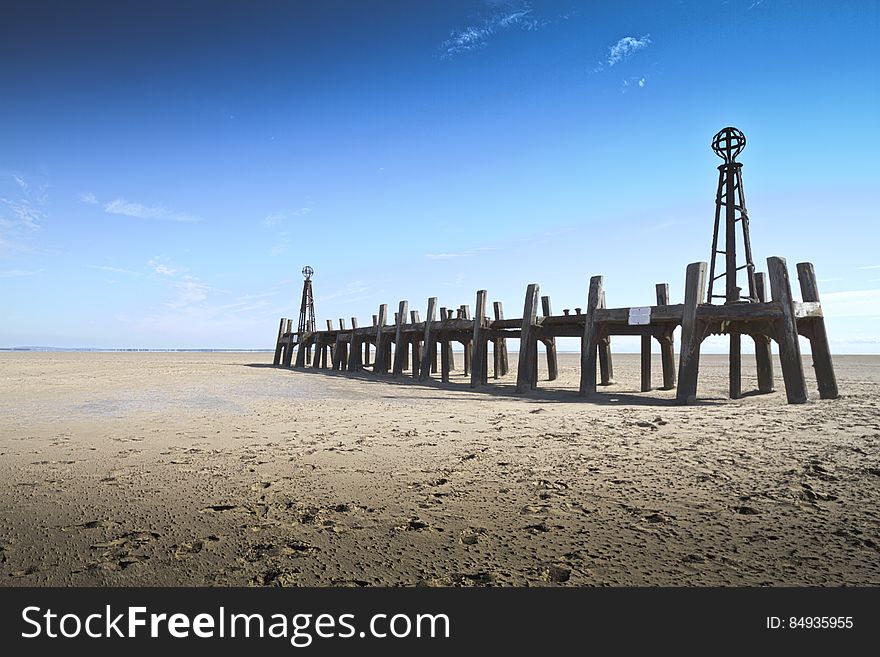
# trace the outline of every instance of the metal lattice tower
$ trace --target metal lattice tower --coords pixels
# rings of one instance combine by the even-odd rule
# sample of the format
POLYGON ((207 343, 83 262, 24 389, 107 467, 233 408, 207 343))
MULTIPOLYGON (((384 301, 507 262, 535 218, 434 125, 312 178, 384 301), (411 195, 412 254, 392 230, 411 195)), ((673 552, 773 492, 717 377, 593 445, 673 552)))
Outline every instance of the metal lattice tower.
POLYGON ((755 267, 752 256, 749 231, 749 220, 745 202, 742 180, 742 164, 735 161, 736 156, 745 148, 746 138, 741 131, 733 127, 725 127, 714 136, 712 146, 715 153, 725 161, 719 168, 719 180, 716 195, 716 208, 707 299, 707 303, 712 303, 713 299, 725 299, 725 303, 753 302, 757 301, 755 282, 755 267), (745 263, 739 266, 737 262, 737 222, 742 226, 742 242, 745 259, 745 263), (742 288, 737 285, 737 272, 746 269, 748 288, 748 296, 742 296, 742 288), (718 248, 718 244, 722 213, 724 215, 725 233, 725 243, 723 251, 718 248), (725 294, 714 294, 715 281, 725 278, 725 294), (718 254, 723 254, 725 258, 724 270, 716 275, 716 260, 718 254))
POLYGON ((301 341, 304 333, 314 333, 316 329, 312 284, 311 277, 315 271, 309 266, 305 266, 302 270, 304 281, 297 333, 298 341, 301 341))

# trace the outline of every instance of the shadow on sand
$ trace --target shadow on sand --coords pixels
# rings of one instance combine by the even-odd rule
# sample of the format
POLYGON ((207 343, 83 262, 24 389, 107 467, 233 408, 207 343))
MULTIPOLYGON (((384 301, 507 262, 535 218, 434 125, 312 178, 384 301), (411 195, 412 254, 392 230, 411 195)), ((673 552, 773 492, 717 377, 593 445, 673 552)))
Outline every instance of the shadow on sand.
MULTIPOLYGON (((452 376, 460 381, 442 382, 434 378, 423 381, 415 381, 411 375, 374 375, 368 369, 357 372, 340 371, 321 368, 295 368, 278 367, 265 363, 249 363, 241 366, 256 368, 272 368, 298 374, 336 378, 353 379, 372 385, 403 387, 433 388, 440 391, 463 392, 515 399, 519 399, 533 403, 587 403, 597 405, 616 406, 672 407, 678 405, 675 398, 661 398, 647 397, 639 394, 614 392, 613 384, 605 390, 589 396, 581 396, 575 389, 555 387, 534 389, 524 393, 517 393, 513 382, 495 382, 490 378, 488 385, 475 388, 470 387, 468 378, 459 373, 452 376)), ((695 406, 718 406, 718 401, 708 398, 698 399, 695 406)), ((412 398, 444 400, 447 396, 427 396, 414 394, 412 398)))

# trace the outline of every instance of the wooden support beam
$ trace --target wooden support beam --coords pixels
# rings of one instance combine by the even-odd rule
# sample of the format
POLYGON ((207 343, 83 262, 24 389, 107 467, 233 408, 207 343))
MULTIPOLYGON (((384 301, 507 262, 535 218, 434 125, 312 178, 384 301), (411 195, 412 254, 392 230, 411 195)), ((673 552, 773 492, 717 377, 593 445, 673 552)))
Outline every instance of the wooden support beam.
POLYGON ((647 392, 652 389, 651 377, 652 339, 652 335, 642 335, 640 348, 641 360, 640 364, 641 374, 641 392, 647 392))
POLYGON ((611 340, 610 336, 605 336, 598 339, 597 349, 600 374, 599 385, 606 386, 610 385, 614 383, 613 376, 613 365, 611 357, 611 340))
POLYGON ((387 320, 387 304, 380 304, 379 311, 375 324, 376 328, 376 337, 375 342, 376 350, 373 373, 385 374, 388 370, 387 351, 388 338, 384 336, 382 329, 385 325, 387 320))
MULTIPOLYGON (((290 368, 293 355, 293 351, 292 334, 284 346, 283 365, 290 368)), ((292 329, 292 319, 288 319, 286 326, 286 333, 290 334, 292 329)))
POLYGON ((345 320, 344 318, 339 318, 339 329, 342 331, 346 331, 345 320))
MULTIPOLYGON (((660 343, 663 380, 663 385, 662 389, 667 390, 674 388, 675 382, 674 345, 672 330, 658 337, 658 342, 660 343)), ((670 304, 669 289, 668 283, 659 283, 655 285, 657 306, 661 305, 665 306, 670 304)))
POLYGON ((776 322, 779 353, 787 399, 790 404, 804 403, 808 400, 799 343, 794 305, 788 272, 785 259, 780 257, 771 257, 767 259, 772 299, 781 303, 783 317, 776 322))
POLYGON ((362 366, 362 357, 363 351, 362 347, 363 339, 361 335, 354 331, 353 331, 351 335, 350 349, 348 354, 347 371, 352 372, 359 372, 362 366))
MULTIPOLYGON (((450 340, 447 337, 445 340, 441 340, 441 359, 445 359, 447 362, 447 367, 449 372, 455 370, 455 365, 454 356, 450 340)), ((441 307, 441 320, 448 320, 452 319, 452 310, 447 308, 441 307)), ((444 381, 448 383, 448 376, 444 381)))
MULTIPOLYGON (((558 366, 556 342, 555 338, 551 337, 543 341, 545 345, 548 369, 548 380, 552 381, 558 379, 558 366)), ((550 296, 541 296, 542 308, 542 313, 544 317, 548 317, 552 315, 550 296)))
POLYGON ((406 319, 409 313, 407 309, 410 304, 406 301, 401 301, 396 315, 397 321, 397 332, 394 336, 394 366, 391 371, 391 376, 397 376, 403 372, 404 365, 404 358, 407 352, 406 343, 406 337, 403 333, 402 327, 406 323, 406 319))
POLYGON ((729 358, 729 397, 732 399, 738 399, 742 397, 741 386, 741 335, 738 331, 732 330, 729 335, 730 339, 729 358))
POLYGON ((473 334, 472 340, 473 350, 473 358, 471 368, 471 378, 470 387, 474 388, 483 385, 487 384, 488 357, 488 340, 485 317, 487 297, 487 290, 478 290, 476 297, 473 334))
POLYGON ((276 347, 273 360, 273 366, 278 367, 281 362, 281 357, 283 349, 282 338, 284 331, 286 320, 287 319, 282 317, 280 321, 277 339, 276 342, 276 347))
POLYGON ((697 319, 697 308, 705 295, 707 263, 703 262, 689 264, 686 273, 684 310, 682 315, 681 350, 679 362, 678 387, 676 397, 678 404, 695 404, 699 368, 700 346, 702 339, 703 326, 697 319))
POLYGON ((316 338, 312 363, 312 368, 318 368, 320 365, 321 353, 322 347, 317 338, 316 338))
POLYGON ((581 345, 581 371, 579 392, 582 396, 596 393, 596 370, 598 346, 598 326, 596 322, 596 310, 600 305, 603 293, 603 276, 593 276, 590 280, 590 284, 587 303, 584 332, 581 345))
MULTIPOLYGON (((412 365, 411 369, 413 378, 418 379, 421 362, 421 340, 416 337, 411 337, 410 339, 412 354, 412 365)), ((411 323, 415 325, 420 323, 419 311, 417 310, 410 311, 411 323)))
POLYGON ((327 367, 327 358, 329 349, 329 345, 325 344, 322 344, 320 349, 321 351, 321 368, 326 369, 327 367))
MULTIPOLYGON (((453 359, 450 341, 447 332, 441 330, 440 335, 440 341, 441 347, 440 351, 441 369, 441 380, 444 384, 449 382, 450 372, 453 365, 453 359)), ((448 310, 441 308, 441 317, 448 318, 449 312, 448 310)))
POLYGON ((342 364, 343 346, 342 336, 338 333, 335 340, 335 345, 332 354, 331 370, 335 371, 339 370, 342 364))
POLYGON ((426 319, 424 327, 424 344, 422 358, 422 362, 420 366, 419 377, 419 381, 426 381, 430 377, 430 373, 436 371, 436 339, 434 328, 437 298, 431 296, 428 300, 426 319))
MULTIPOLYGON (((469 338, 461 341, 463 348, 463 356, 464 376, 469 377, 471 372, 473 355, 472 344, 469 338)), ((470 312, 468 304, 462 304, 459 309, 460 319, 467 321, 471 319, 470 312)))
MULTIPOLYGON (((810 325, 809 337, 813 359, 813 366, 821 399, 836 399, 839 395, 826 329, 823 316, 807 320, 810 325)), ((818 287, 813 264, 808 262, 797 263, 797 269, 803 302, 820 302, 818 287)))
POLYGON ((328 331, 332 331, 334 330, 333 325, 333 321, 329 319, 327 320, 326 321, 327 329, 328 331))
MULTIPOLYGON (((508 353, 506 340, 503 336, 495 339, 494 349, 497 355, 495 357, 495 367, 494 378, 498 379, 499 375, 503 376, 507 374, 509 370, 509 366, 508 353)), ((494 315, 496 321, 504 319, 503 307, 502 302, 497 301, 493 303, 494 309, 494 315)))
POLYGON ((521 332, 516 389, 518 393, 525 392, 533 387, 532 383, 533 373, 537 359, 536 330, 536 322, 539 285, 534 283, 528 285, 525 297, 521 332))
POLYGON ((305 359, 307 351, 307 346, 313 338, 312 335, 307 336, 300 336, 300 341, 297 347, 297 352, 294 364, 294 368, 303 368, 305 365, 305 359))
MULTIPOLYGON (((611 340, 610 335, 604 335, 599 338, 597 350, 598 354, 600 377, 599 385, 606 386, 613 384, 613 365, 611 353, 611 340)), ((606 309, 606 298, 604 288, 599 301, 599 309, 606 309)))

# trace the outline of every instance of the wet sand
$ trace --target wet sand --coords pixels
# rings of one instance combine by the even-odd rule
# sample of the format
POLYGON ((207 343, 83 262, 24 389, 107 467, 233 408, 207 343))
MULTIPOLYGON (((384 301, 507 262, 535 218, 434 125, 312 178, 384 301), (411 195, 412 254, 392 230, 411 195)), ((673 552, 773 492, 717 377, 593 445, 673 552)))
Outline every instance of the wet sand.
MULTIPOLYGON (((271 368, 271 354, 127 353, 3 353, 0 359, 0 585, 162 585, 407 586, 880 585, 880 357, 835 357, 841 400, 819 401, 807 359, 810 403, 787 406, 783 392, 726 400, 726 362, 723 357, 703 356, 698 406, 673 406, 674 391, 639 392, 638 355, 615 355, 616 383, 588 402, 577 396, 577 356, 560 355, 560 380, 548 384, 542 362, 540 389, 524 397, 513 394, 515 371, 481 392, 470 391, 459 367, 451 384, 417 385, 409 379, 271 368)), ((754 369, 744 357, 744 391, 754 387, 754 369)), ((655 385, 659 385, 659 356, 654 356, 655 385)))

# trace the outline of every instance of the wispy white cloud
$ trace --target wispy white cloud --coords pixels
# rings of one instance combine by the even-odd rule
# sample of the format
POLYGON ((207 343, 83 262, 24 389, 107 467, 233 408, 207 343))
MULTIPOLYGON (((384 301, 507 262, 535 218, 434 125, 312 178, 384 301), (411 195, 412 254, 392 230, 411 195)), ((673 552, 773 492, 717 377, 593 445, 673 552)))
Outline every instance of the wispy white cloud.
POLYGON ((122 198, 117 198, 104 205, 104 211, 109 214, 122 215, 137 218, 169 221, 188 222, 199 221, 199 218, 173 211, 163 206, 146 206, 142 204, 128 201, 122 198))
POLYGON ((746 10, 749 11, 756 8, 762 4, 764 0, 756 0, 753 2, 748 6, 746 10))
POLYGON ((280 292, 280 290, 275 290, 256 294, 247 294, 236 297, 236 302, 242 302, 254 300, 259 299, 263 299, 278 295, 280 292))
POLYGON ((23 228, 31 231, 39 229, 41 221, 45 218, 45 214, 26 199, 14 199, 0 198, 0 202, 5 206, 7 217, 0 217, 0 227, 9 229, 18 228, 23 228))
POLYGON ((326 295, 321 295, 321 301, 327 301, 337 299, 344 299, 348 301, 358 300, 363 298, 364 293, 373 287, 373 281, 356 280, 350 282, 343 288, 332 292, 326 295))
POLYGON ((644 76, 640 77, 638 76, 623 79, 622 84, 621 92, 626 93, 629 89, 636 88, 644 88, 648 79, 644 76))
POLYGON ((3 174, 0 178, 0 187, 7 189, 10 197, 0 197, 0 253, 13 251, 20 252, 33 252, 33 249, 26 244, 35 232, 39 230, 46 216, 41 208, 48 202, 47 184, 33 183, 20 174, 3 174))
POLYGON ((0 278, 7 278, 24 277, 31 276, 39 274, 43 270, 0 270, 0 278))
POLYGON ((458 55, 485 47, 490 39, 499 32, 516 28, 527 31, 534 31, 546 25, 551 21, 536 18, 533 13, 532 3, 521 0, 505 0, 483 3, 489 7, 489 13, 474 24, 460 29, 455 29, 450 32, 449 38, 443 41, 439 47, 441 59, 451 59, 458 55))
POLYGON ((81 203, 92 204, 98 204, 98 201, 94 193, 90 192, 83 192, 78 195, 78 199, 81 203))
POLYGON ((436 260, 469 257, 477 256, 485 252, 499 250, 495 247, 476 247, 476 248, 455 252, 451 252, 431 253, 425 254, 426 258, 436 260))
POLYGON ((148 261, 148 265, 152 268, 153 272, 161 276, 173 276, 185 270, 172 264, 168 259, 162 256, 156 256, 148 261))
POLYGON ((871 270, 880 269, 880 265, 870 265, 866 266, 862 266, 856 268, 862 270, 871 270))
POLYGON ((180 280, 173 282, 172 286, 176 293, 175 298, 165 304, 167 307, 175 310, 185 308, 199 303, 207 299, 209 293, 216 290, 212 287, 197 280, 191 276, 187 275, 180 280))
POLYGON ((855 290, 826 293, 821 296, 823 311, 826 317, 880 317, 880 289, 870 289, 866 290, 855 290))
MULTIPOLYGON (((640 37, 626 36, 621 38, 615 43, 608 47, 604 60, 598 62, 591 72, 597 73, 603 70, 607 67, 610 68, 628 59, 634 54, 639 51, 647 48, 652 42, 650 34, 646 34, 640 37)), ((634 80, 641 87, 645 85, 646 78, 635 77, 624 82, 625 87, 634 80)))
POLYGON ((124 274, 128 275, 137 276, 143 276, 142 273, 129 270, 122 268, 112 266, 100 265, 87 265, 88 268, 114 273, 124 274))
POLYGON ((651 43, 650 35, 647 34, 637 38, 630 36, 623 37, 616 43, 609 48, 607 56, 607 63, 609 67, 621 62, 629 58, 636 52, 648 47, 651 43))
POLYGON ((309 214, 313 211, 311 207, 302 207, 298 209, 290 212, 277 212, 266 216, 263 220, 263 225, 268 228, 273 228, 283 224, 289 219, 295 217, 301 217, 309 214))
POLYGON ((276 240, 269 250, 270 256, 277 257, 286 251, 289 247, 291 242, 288 230, 279 230, 286 227, 290 220, 306 216, 312 212, 312 206, 304 206, 292 211, 276 212, 266 216, 262 222, 265 228, 275 230, 275 236, 276 240))

